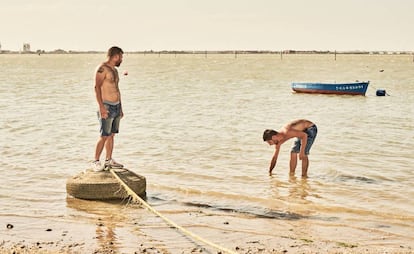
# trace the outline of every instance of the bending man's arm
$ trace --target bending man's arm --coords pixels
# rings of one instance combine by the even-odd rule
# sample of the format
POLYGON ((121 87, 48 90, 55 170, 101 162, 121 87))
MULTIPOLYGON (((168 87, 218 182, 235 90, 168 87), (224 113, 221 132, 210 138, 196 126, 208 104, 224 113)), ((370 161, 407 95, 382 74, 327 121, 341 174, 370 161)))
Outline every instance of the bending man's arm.
POLYGON ((288 133, 288 135, 292 137, 296 137, 300 139, 301 141, 301 145, 299 155, 299 159, 302 160, 305 156, 305 150, 307 143, 307 135, 305 132, 301 131, 293 130, 289 130, 288 133))
POLYGON ((280 148, 280 146, 278 145, 276 145, 274 154, 271 161, 269 169, 269 175, 272 175, 272 172, 274 168, 276 165, 279 152, 280 148))

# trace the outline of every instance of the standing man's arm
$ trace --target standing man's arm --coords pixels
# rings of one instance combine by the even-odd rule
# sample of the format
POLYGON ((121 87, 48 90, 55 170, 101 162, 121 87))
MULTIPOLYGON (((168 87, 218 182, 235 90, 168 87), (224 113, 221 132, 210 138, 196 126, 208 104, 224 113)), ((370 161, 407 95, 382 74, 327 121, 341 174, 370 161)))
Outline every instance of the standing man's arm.
POLYGON ((108 117, 108 113, 105 107, 104 106, 102 96, 102 88, 101 90, 105 77, 105 70, 103 66, 99 66, 96 72, 95 79, 95 89, 96 99, 99 107, 99 111, 101 115, 101 118, 105 119, 108 117))
POLYGON ((118 93, 119 100, 120 106, 120 117, 122 118, 124 116, 122 106, 121 93, 119 87, 119 79, 120 81, 118 70, 116 69, 114 69, 114 72, 116 76, 116 89, 118 93))
POLYGON ((121 93, 119 91, 119 95, 120 107, 120 117, 122 118, 124 115, 122 107, 121 93))

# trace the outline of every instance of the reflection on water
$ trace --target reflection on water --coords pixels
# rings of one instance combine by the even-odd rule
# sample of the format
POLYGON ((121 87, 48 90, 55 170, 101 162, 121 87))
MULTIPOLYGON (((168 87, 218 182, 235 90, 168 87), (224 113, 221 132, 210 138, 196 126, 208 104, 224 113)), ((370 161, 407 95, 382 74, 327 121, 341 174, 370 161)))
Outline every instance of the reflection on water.
POLYGON ((112 225, 110 221, 106 219, 102 219, 100 221, 102 222, 97 225, 96 234, 96 238, 97 238, 101 248, 105 248, 109 245, 109 249, 116 252, 118 248, 117 247, 116 236, 114 232, 115 225, 112 225))
POLYGON ((121 203, 118 201, 108 201, 104 202, 102 201, 98 201, 82 200, 68 197, 66 200, 67 207, 75 210, 81 214, 88 214, 88 218, 82 218, 92 220, 96 225, 96 236, 93 238, 97 239, 98 246, 102 249, 109 249, 115 252, 119 251, 117 246, 119 245, 116 233, 114 231, 116 227, 122 226, 122 221, 128 220, 120 211, 122 206, 127 204, 125 203, 121 203))
POLYGON ((309 183, 307 178, 299 178, 299 179, 295 176, 290 176, 289 178, 289 182, 291 185, 291 187, 289 187, 289 198, 292 199, 299 199, 306 200, 306 198, 311 190, 309 183))

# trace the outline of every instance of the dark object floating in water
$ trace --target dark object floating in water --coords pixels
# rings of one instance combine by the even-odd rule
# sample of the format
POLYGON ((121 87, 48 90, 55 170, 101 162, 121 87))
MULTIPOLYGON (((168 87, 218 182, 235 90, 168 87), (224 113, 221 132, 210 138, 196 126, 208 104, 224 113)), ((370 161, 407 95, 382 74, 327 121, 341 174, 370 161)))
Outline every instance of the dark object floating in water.
POLYGON ((376 92, 376 96, 386 96, 387 95, 386 90, 382 89, 378 89, 376 92))

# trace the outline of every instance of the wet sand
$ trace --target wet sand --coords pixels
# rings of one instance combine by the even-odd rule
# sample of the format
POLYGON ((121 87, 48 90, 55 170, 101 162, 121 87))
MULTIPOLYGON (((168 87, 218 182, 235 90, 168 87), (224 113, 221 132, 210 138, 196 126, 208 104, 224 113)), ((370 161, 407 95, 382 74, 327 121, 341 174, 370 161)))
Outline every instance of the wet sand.
MULTIPOLYGON (((229 212, 211 212, 204 210, 193 210, 183 213, 171 213, 167 215, 189 230, 220 246, 238 253, 414 253, 413 236, 404 236, 385 234, 380 230, 373 230, 369 232, 351 226, 311 223, 298 220, 270 219, 236 215, 229 212)), ((195 241, 169 226, 154 216, 149 215, 146 221, 132 221, 124 225, 118 225, 104 217, 92 218, 90 222, 32 218, 4 218, 3 222, 14 220, 15 224, 3 224, 1 230, 0 253, 224 253, 219 250, 195 241), (139 232, 133 232, 135 228, 139 228, 139 232)))

